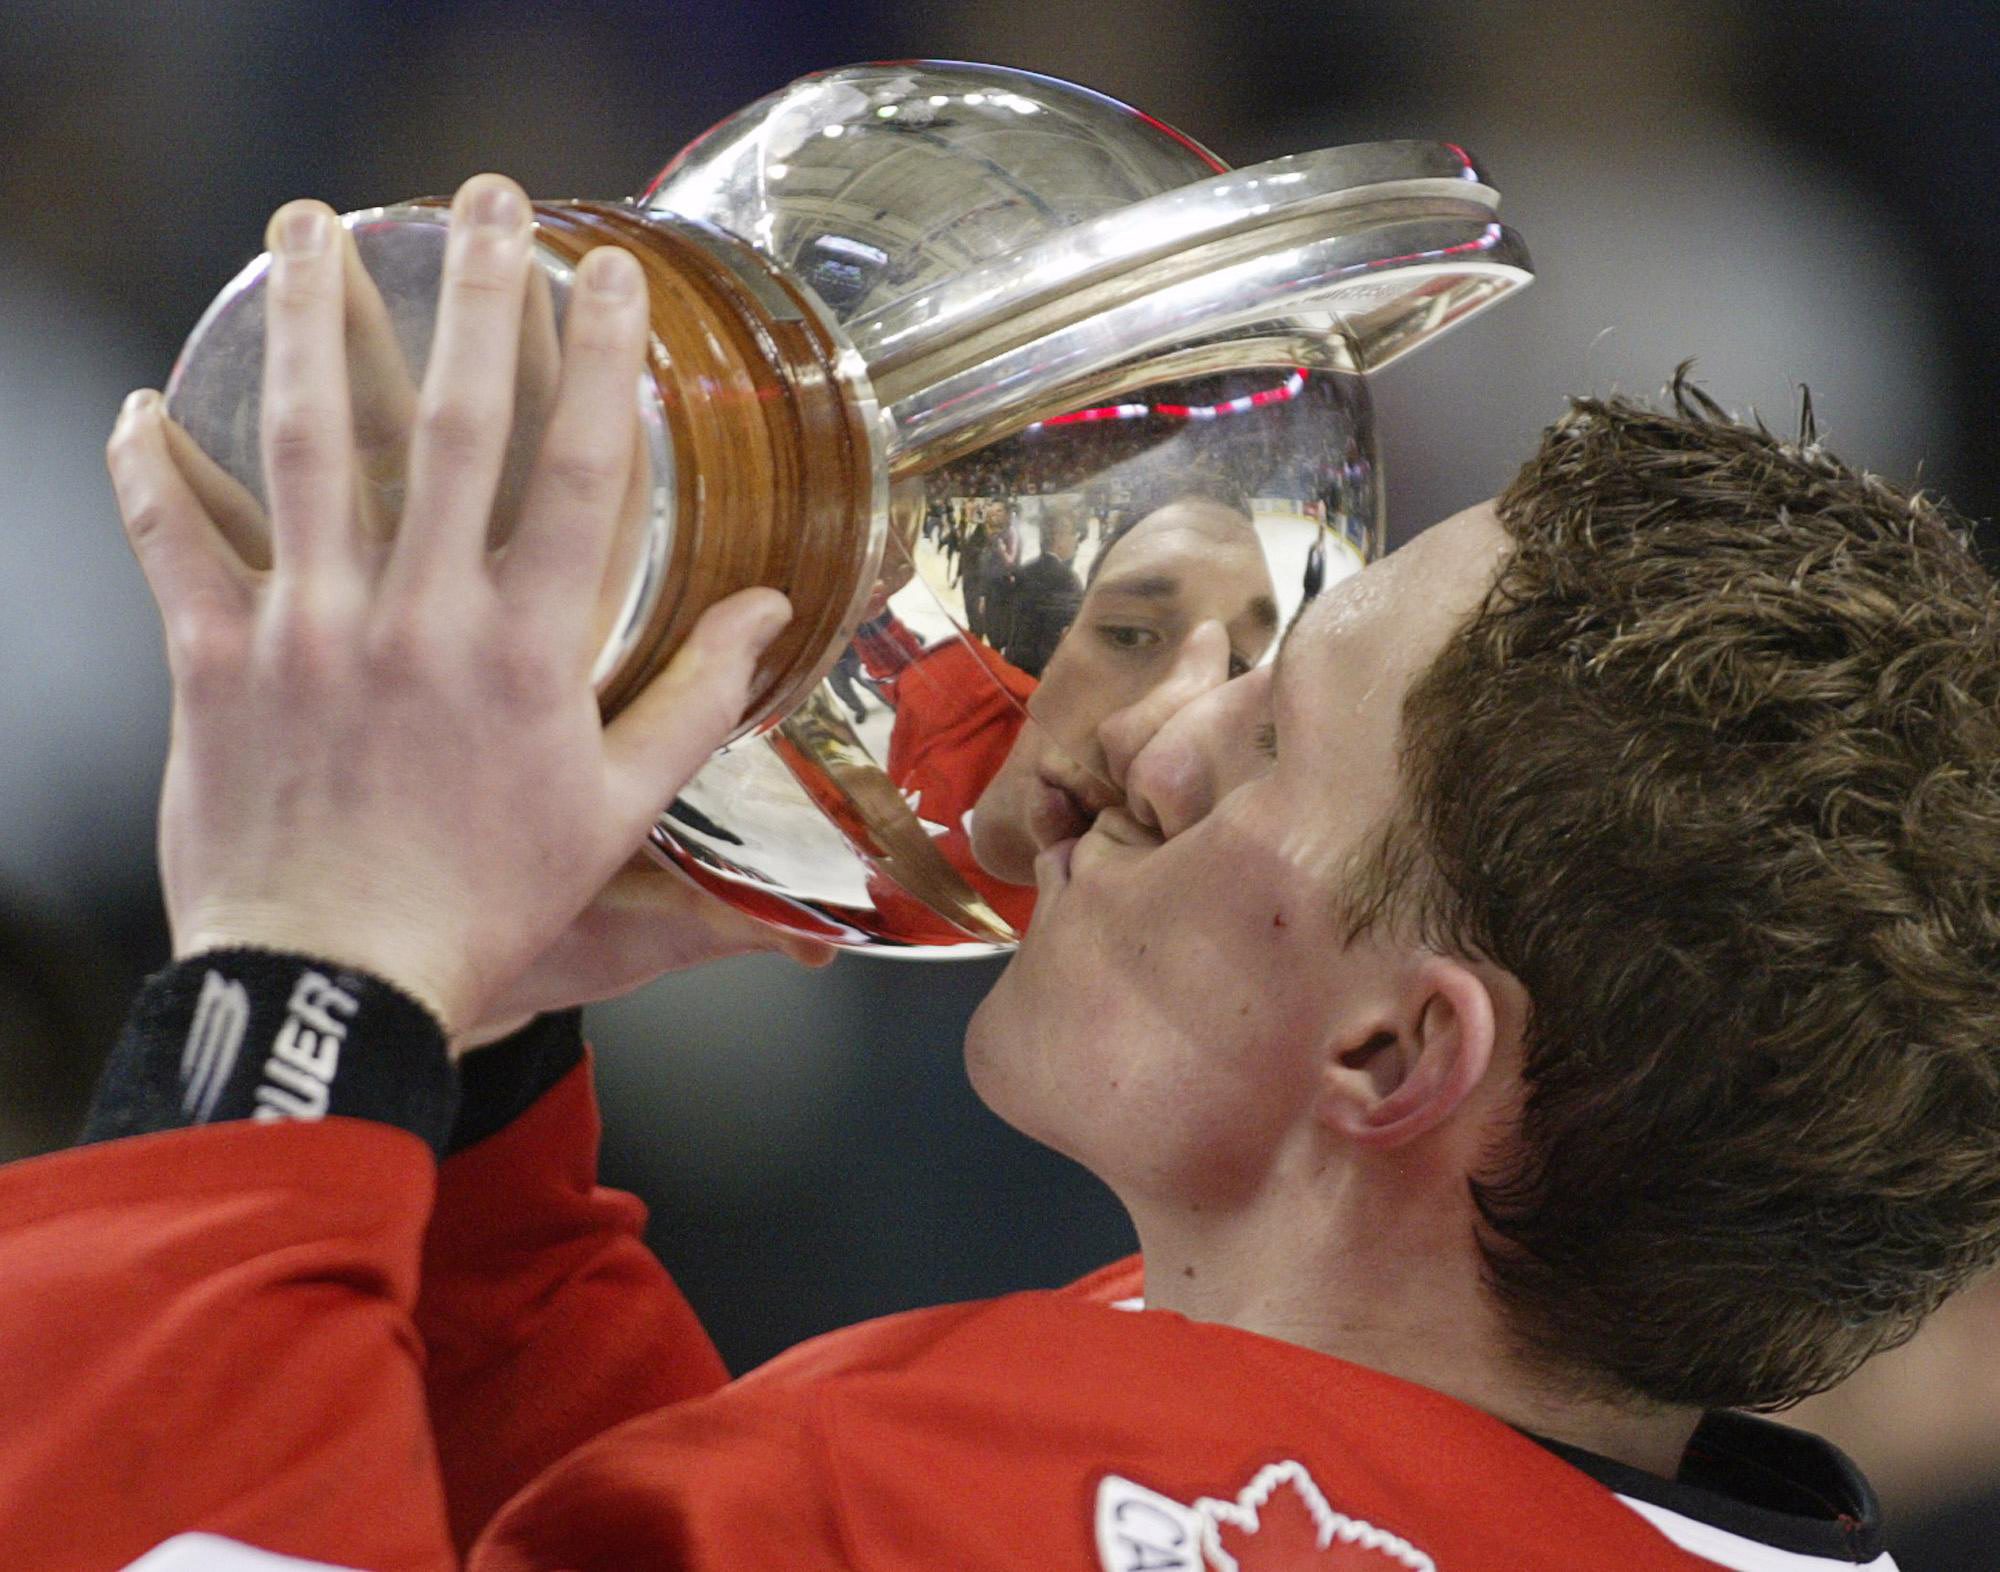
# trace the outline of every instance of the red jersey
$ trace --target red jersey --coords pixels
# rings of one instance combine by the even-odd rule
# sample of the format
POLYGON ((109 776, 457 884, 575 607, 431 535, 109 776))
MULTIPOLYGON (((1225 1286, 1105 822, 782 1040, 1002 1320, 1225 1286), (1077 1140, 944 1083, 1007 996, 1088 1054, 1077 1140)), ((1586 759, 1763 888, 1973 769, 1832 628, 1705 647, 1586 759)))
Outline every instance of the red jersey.
MULTIPOLYGON (((980 866, 971 848, 969 816, 978 798, 1004 762, 1026 720, 1026 702, 1038 684, 977 638, 967 635, 945 639, 902 664, 894 680, 895 717, 886 771, 922 820, 934 827, 937 850, 981 897, 1018 932, 1026 929, 1034 908, 1035 888, 1002 882, 980 866)), ((898 904, 902 931, 932 932, 943 938, 959 938, 957 930, 937 921, 901 893, 884 887, 873 890, 879 905, 898 904)))
MULTIPOLYGON (((0 1169, 0 1548, 10 1572, 117 1567, 189 1531, 373 1572, 445 1572, 467 1551, 475 1569, 995 1569, 1073 1572, 1506 1572, 1533 1567, 1688 1572, 1715 1564, 1681 1549, 1610 1489, 1501 1422, 1435 1392, 1283 1342, 1174 1315, 1119 1308, 1141 1285, 1133 1262, 1073 1287, 894 1317, 815 1340, 732 1385, 687 1305, 640 1242, 640 1206, 594 1186, 596 1123, 585 1071, 577 1070, 512 1125, 439 1167, 418 1138, 373 1122, 229 1123, 115 1141, 0 1169)), ((193 1566, 213 1547, 182 1542, 193 1566)))

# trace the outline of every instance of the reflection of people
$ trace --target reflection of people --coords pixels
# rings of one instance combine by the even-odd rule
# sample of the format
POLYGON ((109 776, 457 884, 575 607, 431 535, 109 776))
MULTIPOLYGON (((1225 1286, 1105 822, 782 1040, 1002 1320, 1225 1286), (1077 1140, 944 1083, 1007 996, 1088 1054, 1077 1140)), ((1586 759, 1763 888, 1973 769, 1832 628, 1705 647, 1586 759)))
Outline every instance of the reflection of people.
POLYGON ((865 719, 868 711, 855 686, 858 681, 864 680, 860 655, 851 644, 843 652, 827 675, 827 681, 841 701, 850 711, 855 722, 865 719))
MULTIPOLYGON (((933 836, 937 851, 1016 932, 1025 928, 1033 910, 1034 892, 1025 880, 998 878, 974 858, 969 828, 974 802, 1002 765, 1022 728, 1035 681, 976 637, 948 637, 926 648, 890 613, 858 644, 874 679, 886 682, 895 716, 885 765, 888 775, 933 836)), ((958 932, 882 881, 871 881, 871 892, 879 907, 895 904, 899 931, 910 937, 959 938, 958 932)))
POLYGON ((1131 727, 1130 709, 1168 682, 1196 628, 1221 623, 1231 672, 1246 670, 1262 656, 1274 635, 1278 614, 1269 567, 1246 508, 1199 493, 1169 502, 1110 536, 1092 564, 1090 582, 1071 628, 1056 647, 1027 710, 1035 723, 1023 729, 972 813, 972 847, 981 866, 1004 881, 1029 883, 1038 849, 1083 831, 1096 811, 1116 798, 1113 783, 1126 760, 1118 735, 1131 727))
MULTIPOLYGON (((1102 1176, 1131 1214, 1145 1253, 1076 1288, 905 1315, 820 1339, 733 1385, 640 1238, 638 1209, 593 1187, 595 1122, 573 1016, 549 1016, 475 1053, 519 1017, 701 953, 714 915, 683 903, 625 923, 590 899, 736 716, 780 608, 763 592, 708 613, 683 660, 605 731, 586 677, 591 583, 574 565, 613 510, 580 476, 622 474, 645 323, 639 270, 602 251, 579 267, 567 366, 520 528, 504 559, 482 553, 500 442, 481 422, 426 422, 411 436, 408 509, 381 554, 352 531, 340 260, 326 209, 281 212, 268 375, 276 560, 268 576, 242 572, 170 458, 157 400, 134 403, 112 443, 113 477, 172 642, 177 707, 160 836, 178 963, 146 987, 111 1061, 86 1148, 0 1170, 0 1313, 12 1425, 0 1434, 0 1536, 14 1568, 116 1566, 189 1527, 346 1566, 446 1569, 476 1534, 475 1568, 1006 1565, 1110 1569, 1884 1567, 1867 1489, 1836 1454, 1734 1409, 1800 1398, 1905 1334, 2000 1249, 2000 606, 1946 514, 1799 444, 1729 424, 1683 389, 1675 413, 1586 401, 1549 435, 1509 490, 1327 591, 1292 624, 1279 660, 1232 679, 1224 630, 1203 623, 1107 763, 1124 800, 1040 859, 1037 921, 970 1028, 968 1066, 997 1112, 1102 1176)), ((484 179, 461 193, 425 407, 484 409, 520 321, 528 220, 518 192, 484 179)))
MULTIPOLYGON (((1041 683, 978 640, 949 639, 894 664, 896 720, 887 763, 889 773, 936 835, 939 852, 1019 931, 1033 911, 1033 859, 1039 846, 1076 832, 1110 791, 1099 730, 1167 680, 1189 635, 1206 620, 1224 623, 1232 645, 1232 669, 1248 669, 1270 644, 1277 616, 1270 575, 1246 507, 1236 500, 1194 493, 1159 508, 1108 541, 1093 563, 1080 615, 1073 606, 1074 629, 1059 637, 1041 683)), ((1049 531, 1048 548, 1063 566, 1075 559, 1076 536, 1058 523, 1049 531)))
POLYGON ((1014 582, 1017 538, 1003 508, 992 507, 984 524, 974 533, 966 547, 963 576, 968 625, 974 633, 996 648, 1004 646, 1014 635, 1016 595, 1014 582))
POLYGON ((1072 565, 1079 545, 1074 518, 1066 511, 1056 511, 1042 525, 1042 553, 1010 575, 1011 628, 997 642, 1012 665, 1038 678, 1073 619, 1083 590, 1072 565))

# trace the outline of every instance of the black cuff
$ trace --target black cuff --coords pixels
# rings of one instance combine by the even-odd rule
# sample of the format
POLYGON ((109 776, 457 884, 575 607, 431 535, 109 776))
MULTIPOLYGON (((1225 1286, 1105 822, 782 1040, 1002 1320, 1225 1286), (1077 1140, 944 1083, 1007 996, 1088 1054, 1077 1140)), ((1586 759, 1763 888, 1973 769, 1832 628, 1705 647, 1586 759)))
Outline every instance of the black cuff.
POLYGON ((511 1036, 465 1054, 459 1062, 460 1097, 457 1116, 444 1151, 449 1157, 499 1132, 531 1107, 582 1060, 584 1049, 580 1008, 537 1017, 511 1036))
POLYGON ((333 1114, 368 1119, 407 1129, 441 1152, 453 1122, 458 1091, 442 1027, 424 1006, 383 979, 300 955, 249 948, 207 951, 153 975, 141 989, 98 1086, 82 1143, 236 1119, 313 1121, 333 1114))

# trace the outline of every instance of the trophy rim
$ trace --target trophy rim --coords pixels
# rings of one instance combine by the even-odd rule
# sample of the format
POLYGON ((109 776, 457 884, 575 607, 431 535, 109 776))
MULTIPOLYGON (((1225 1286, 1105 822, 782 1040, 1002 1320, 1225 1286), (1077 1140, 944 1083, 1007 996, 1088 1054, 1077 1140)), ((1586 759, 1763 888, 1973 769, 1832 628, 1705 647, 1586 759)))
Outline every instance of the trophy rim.
POLYGON ((1120 302, 1081 301, 1069 324, 971 359, 963 369, 907 392, 888 406, 895 429, 892 475, 914 473, 1003 436, 1062 389, 1144 361, 1167 345, 1189 339, 1189 324, 1199 322, 1204 343, 1265 324, 1297 329, 1335 345, 1344 363, 1332 368, 1363 377, 1477 314, 1533 279, 1525 247, 1515 233, 1491 219, 1429 214, 1303 241, 1293 239, 1216 266, 1200 254, 1171 258, 1180 276, 1164 281, 1149 277, 1120 302))
POLYGON ((1281 157, 1173 188, 1060 229, 1040 240, 850 321, 847 328, 887 401, 893 403, 915 386, 948 375, 949 347, 981 338, 993 327, 1046 301, 1138 271, 1172 254, 1324 216, 1350 216, 1356 207, 1395 201, 1461 203, 1466 216, 1489 219, 1497 213, 1500 197, 1466 149, 1447 142, 1402 140, 1351 144, 1281 157))

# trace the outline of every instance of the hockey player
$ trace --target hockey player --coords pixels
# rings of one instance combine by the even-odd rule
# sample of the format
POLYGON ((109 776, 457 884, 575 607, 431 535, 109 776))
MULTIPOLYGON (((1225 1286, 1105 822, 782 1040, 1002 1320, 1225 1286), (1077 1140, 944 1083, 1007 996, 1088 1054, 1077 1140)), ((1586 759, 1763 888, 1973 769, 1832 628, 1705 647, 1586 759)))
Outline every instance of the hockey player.
POLYGON ((972 816, 970 842, 980 867, 1000 879, 1032 884, 1034 859, 1043 846, 1079 835, 1110 795, 1107 782, 1130 761, 1119 749, 1140 746, 1156 723, 1143 697, 1172 674, 1193 632, 1219 625, 1228 644, 1226 672, 1233 675, 1254 666, 1276 636, 1277 610, 1269 567, 1247 509, 1204 496, 1173 497, 1107 540, 1092 563, 1075 621, 1057 643, 1025 707, 1035 726, 1017 727, 986 779, 972 816))
POLYGON ((158 399, 136 396, 110 444, 121 508, 164 615, 177 699, 160 853, 177 960, 138 1000, 81 1149, 0 1170, 0 1537, 10 1567, 277 1567, 279 1554, 375 1570, 506 1568, 1075 1568, 1082 1572, 1886 1567, 1866 1484, 1812 1439, 1740 1414, 1822 1388, 1905 1334, 2000 1246, 2000 626, 1991 589, 1944 514, 1797 444, 1730 424, 1684 388, 1672 413, 1585 401, 1551 432, 1510 489, 1322 595, 1292 626, 1275 664, 1231 678, 1225 628, 1202 629, 1125 719, 1124 802, 1039 853, 1036 922, 969 1034, 973 1080, 1006 1118, 1092 1167, 1131 1210, 1145 1254, 1071 1290, 912 1314, 821 1339, 730 1385, 688 1309, 639 1244, 637 1207, 593 1187, 595 1125, 572 1014, 543 1013, 742 938, 697 906, 592 904, 664 802, 731 726, 783 607, 760 591, 713 610, 657 687, 603 729, 587 681, 591 589, 627 459, 643 290, 629 258, 600 250, 578 271, 568 364, 513 548, 496 562, 482 550, 527 260, 521 193, 486 176, 461 191, 401 524, 387 546, 354 529, 337 226, 312 203, 277 215, 266 409, 275 564, 260 575, 236 561, 172 460, 158 399))

